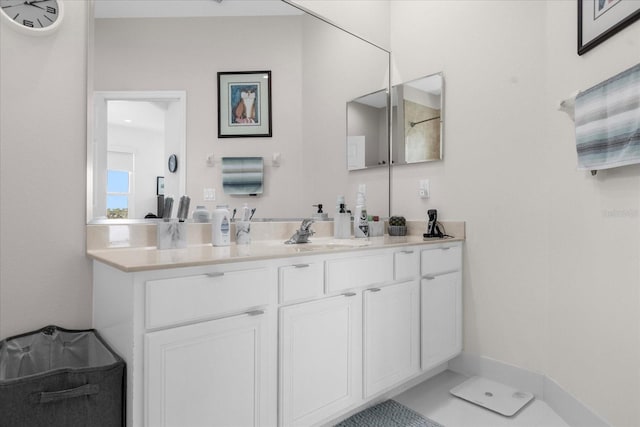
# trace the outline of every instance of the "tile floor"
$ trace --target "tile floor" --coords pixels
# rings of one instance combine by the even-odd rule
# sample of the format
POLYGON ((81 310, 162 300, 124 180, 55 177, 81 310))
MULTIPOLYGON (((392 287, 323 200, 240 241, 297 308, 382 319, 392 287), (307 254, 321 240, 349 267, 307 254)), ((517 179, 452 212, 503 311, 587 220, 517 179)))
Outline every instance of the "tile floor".
POLYGON ((394 400, 435 421, 446 427, 570 427, 567 423, 561 418, 543 401, 535 399, 512 417, 506 417, 450 395, 449 390, 455 386, 465 381, 467 377, 450 371, 446 371, 395 397, 394 400))

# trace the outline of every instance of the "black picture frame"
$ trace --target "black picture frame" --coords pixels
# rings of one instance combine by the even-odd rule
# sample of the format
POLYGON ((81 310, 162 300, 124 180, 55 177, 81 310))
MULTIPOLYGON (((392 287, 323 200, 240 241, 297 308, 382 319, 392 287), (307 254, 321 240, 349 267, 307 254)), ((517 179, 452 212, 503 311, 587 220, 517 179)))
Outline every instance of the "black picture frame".
POLYGON ((217 72, 218 106, 218 138, 272 137, 271 71, 238 71, 234 72, 217 72))
POLYGON ((640 18, 640 1, 606 0, 577 0, 578 13, 577 20, 578 33, 577 36, 577 51, 578 55, 582 55, 628 26, 640 18))
POLYGON ((164 195, 164 189, 165 191, 164 184, 164 176, 157 176, 156 181, 156 195, 164 195))

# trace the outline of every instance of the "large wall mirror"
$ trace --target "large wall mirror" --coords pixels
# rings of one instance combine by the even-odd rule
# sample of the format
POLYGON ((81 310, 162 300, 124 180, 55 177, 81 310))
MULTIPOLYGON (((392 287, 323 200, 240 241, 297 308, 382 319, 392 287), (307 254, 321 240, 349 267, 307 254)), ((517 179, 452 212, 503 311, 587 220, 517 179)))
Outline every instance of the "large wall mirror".
POLYGON ((91 7, 94 13, 89 24, 90 36, 89 57, 88 189, 87 218, 89 223, 109 221, 106 206, 108 170, 127 171, 129 175, 130 220, 143 218, 148 213, 153 213, 161 176, 165 194, 179 197, 184 193, 190 195, 192 208, 202 204, 212 211, 217 204, 227 204, 232 208, 248 203, 257 209, 255 218, 304 218, 315 212, 312 205, 319 203, 332 206, 337 196, 344 195, 349 207, 354 207, 357 188, 366 184, 368 209, 373 215, 389 216, 389 167, 381 167, 348 172, 345 152, 346 118, 344 112, 346 103, 367 94, 389 91, 389 52, 282 1, 252 0, 130 0, 126 1, 94 0, 91 7), (272 137, 217 138, 217 72, 244 72, 258 70, 271 70, 272 137), (264 162, 264 190, 259 196, 233 196, 224 193, 222 183, 222 157, 261 157, 264 162), (105 120, 95 103, 98 96, 116 94, 124 98, 112 100, 146 103, 120 106, 167 118, 176 98, 156 99, 169 92, 184 94, 184 123, 171 127, 146 124, 122 111, 105 120), (95 142, 104 129, 113 136, 129 133, 132 143, 120 138, 112 145, 95 142), (114 160, 123 156, 113 155, 110 162, 108 151, 130 153, 125 168, 114 160), (157 142, 153 151, 151 142, 141 151, 142 130, 157 142), (177 153, 178 165, 176 172, 169 172, 167 159, 177 153), (139 94, 139 100, 126 99, 130 94, 139 94))

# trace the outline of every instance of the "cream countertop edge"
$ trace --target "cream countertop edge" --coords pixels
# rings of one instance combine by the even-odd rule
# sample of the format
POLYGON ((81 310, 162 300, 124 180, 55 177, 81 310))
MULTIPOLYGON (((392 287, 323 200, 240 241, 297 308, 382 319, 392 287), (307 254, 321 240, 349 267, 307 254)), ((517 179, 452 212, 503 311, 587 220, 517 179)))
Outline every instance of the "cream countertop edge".
MULTIPOLYGON (((133 272, 186 267, 192 267, 250 261, 254 261, 322 254, 347 253, 357 251, 426 244, 436 244, 465 241, 465 226, 464 222, 444 223, 447 233, 455 237, 444 239, 432 239, 425 241, 422 237, 423 228, 418 224, 409 224, 407 236, 394 236, 372 237, 365 246, 330 246, 332 242, 338 242, 332 238, 319 236, 314 240, 319 244, 285 245, 282 239, 274 239, 254 240, 250 245, 238 245, 234 243, 225 247, 216 247, 208 243, 190 244, 186 249, 173 249, 159 250, 154 246, 98 249, 87 250, 87 256, 95 260, 111 266, 125 272, 133 272), (330 245, 322 245, 324 240, 330 245)), ((151 224, 153 230, 155 235, 155 226, 151 224)), ((355 244, 362 243, 354 239, 355 244)), ((150 227, 146 223, 142 227, 150 227)))
POLYGON ((287 245, 279 241, 259 241, 246 245, 238 245, 234 243, 226 247, 215 247, 210 244, 191 245, 184 249, 177 249, 159 250, 154 247, 93 250, 87 251, 87 255, 92 259, 111 266, 125 272, 137 272, 164 269, 213 265, 239 262, 265 260, 325 254, 345 253, 414 245, 422 245, 450 243, 464 241, 464 237, 458 237, 443 239, 423 240, 422 236, 386 236, 370 238, 367 246, 337 246, 329 247, 320 241, 320 245, 309 244, 287 245))

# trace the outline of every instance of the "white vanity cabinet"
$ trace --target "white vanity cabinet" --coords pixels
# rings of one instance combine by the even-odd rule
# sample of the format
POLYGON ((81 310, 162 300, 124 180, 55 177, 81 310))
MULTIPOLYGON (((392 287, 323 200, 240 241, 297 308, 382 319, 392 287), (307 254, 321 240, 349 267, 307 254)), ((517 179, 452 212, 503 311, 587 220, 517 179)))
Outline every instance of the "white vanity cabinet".
MULTIPOLYGON (((461 283, 462 245, 460 241, 434 244, 417 243, 276 257, 263 259, 211 261, 211 265, 125 272, 97 260, 94 264, 94 326, 127 362, 127 425, 133 427, 206 426, 321 426, 408 383, 430 375, 461 351, 462 340, 461 283)), ((163 252, 154 256, 169 256, 180 252, 163 252)))
POLYGON ((382 287, 371 288, 364 291, 363 326, 363 360, 364 382, 364 397, 367 398, 398 384, 418 373, 420 369, 419 353, 420 349, 420 290, 418 280, 414 280, 382 287))
POLYGON ((429 248, 421 250, 421 364, 422 370, 428 370, 441 363, 452 358, 462 351, 462 261, 461 244, 429 248))
POLYGON ((94 326, 127 362, 127 425, 135 427, 232 426, 275 426, 277 422, 277 270, 268 262, 240 262, 202 267, 179 268, 126 273, 96 261, 94 265, 94 326))
POLYGON ((280 315, 280 426, 307 426, 316 424, 361 401, 361 294, 354 292, 346 292, 344 294, 281 308, 280 315))
POLYGON ((268 324, 266 312, 257 310, 246 314, 149 333, 145 335, 145 365, 144 372, 147 396, 146 425, 156 427, 211 426, 264 426, 273 425, 273 419, 269 419, 268 397, 271 393, 268 375, 270 369, 268 349, 268 324))

